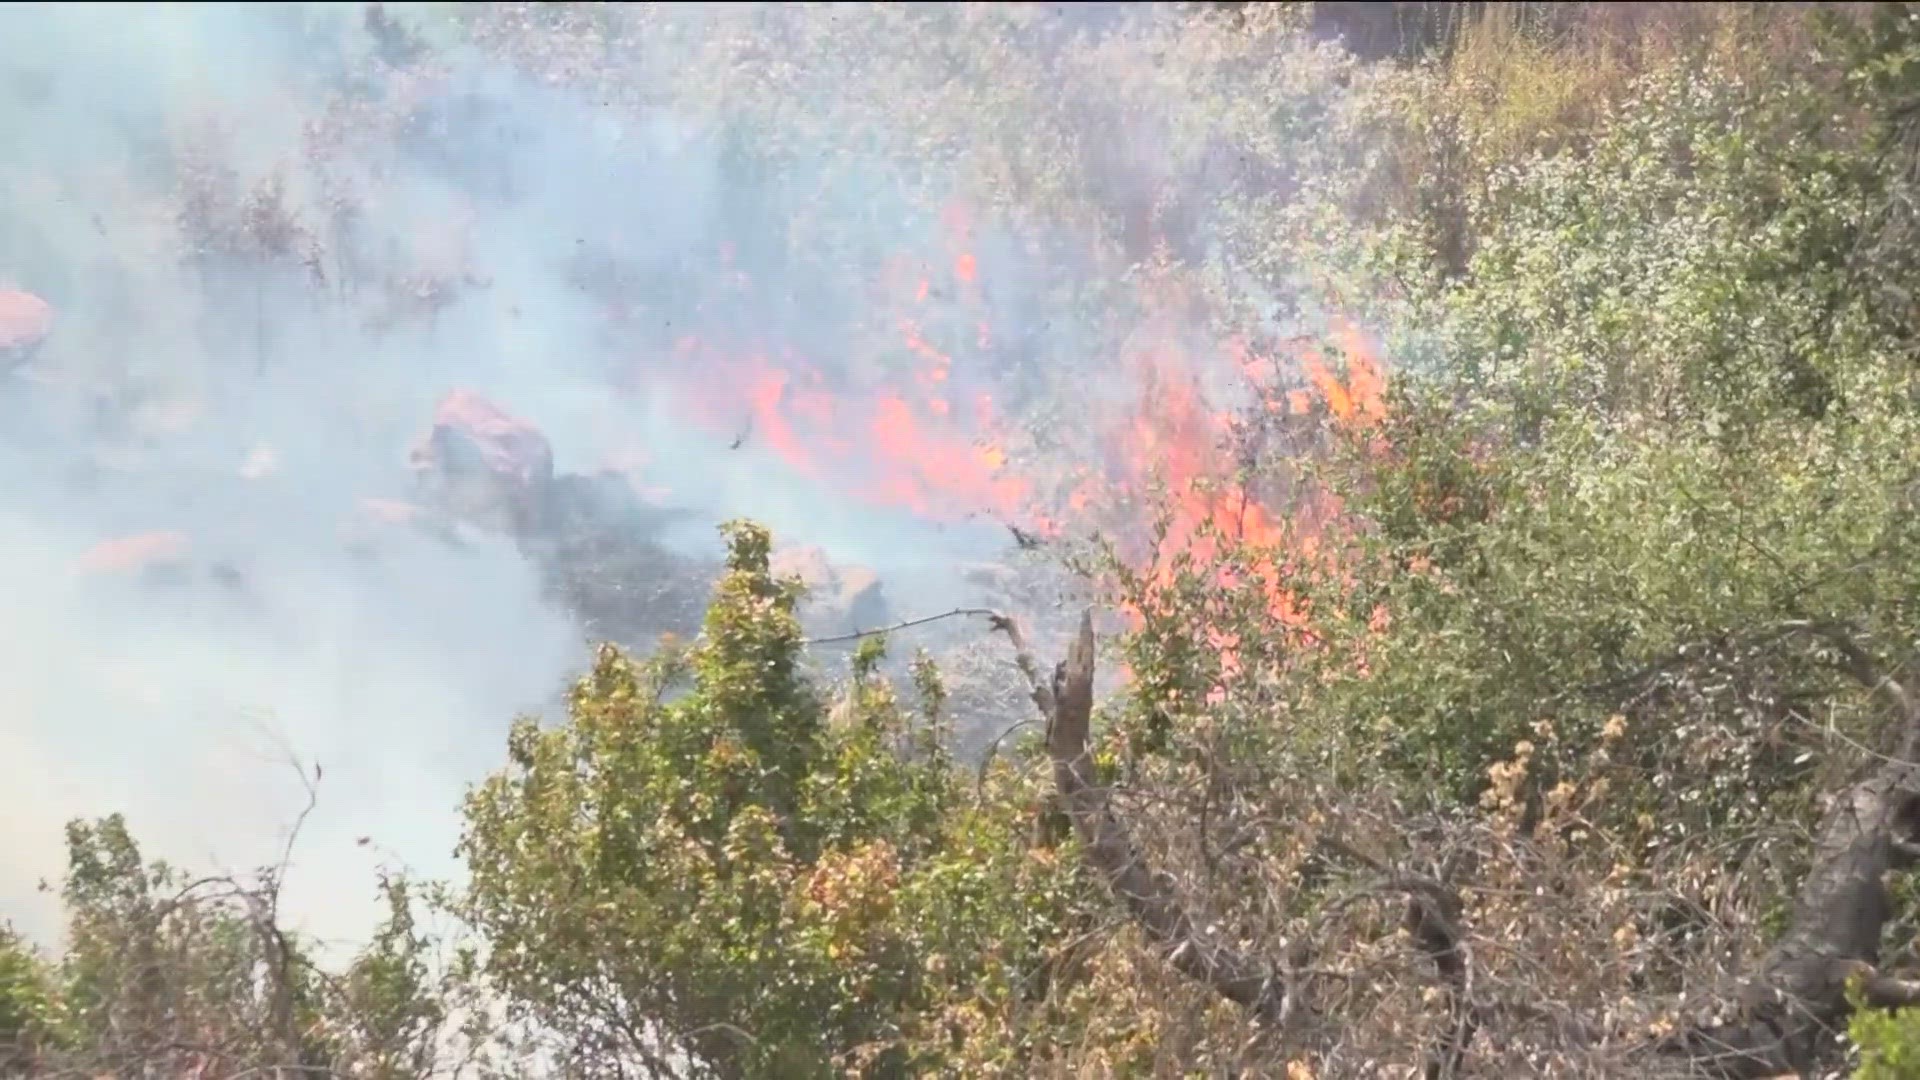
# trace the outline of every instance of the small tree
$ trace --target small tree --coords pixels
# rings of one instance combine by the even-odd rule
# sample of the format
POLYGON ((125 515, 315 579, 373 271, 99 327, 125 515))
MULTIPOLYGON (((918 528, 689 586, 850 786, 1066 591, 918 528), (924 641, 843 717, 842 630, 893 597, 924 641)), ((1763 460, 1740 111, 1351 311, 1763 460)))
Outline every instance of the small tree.
POLYGON ((0 1060, 13 1076, 97 1075, 232 1078, 274 1073, 384 1080, 417 1080, 459 1073, 478 1062, 490 1039, 467 961, 458 956, 442 970, 435 962, 439 940, 416 927, 416 902, 406 880, 394 876, 379 883, 389 911, 368 945, 337 974, 317 964, 312 946, 279 924, 279 867, 249 880, 227 875, 192 878, 143 854, 120 816, 68 827, 69 867, 62 892, 68 916, 68 944, 59 956, 45 960, 9 931, 0 936, 0 1060))
POLYGON ((956 772, 943 751, 909 735, 911 715, 873 671, 882 653, 876 641, 863 648, 831 724, 827 699, 799 673, 798 583, 769 575, 770 535, 754 524, 727 525, 730 557, 698 642, 639 661, 607 646, 573 692, 568 721, 546 730, 523 719, 509 738, 510 764, 471 795, 462 850, 473 874, 463 911, 488 938, 487 971, 519 1017, 561 1038, 572 1075, 823 1075, 851 1066, 899 1076, 931 1068, 955 1049, 943 1017, 950 1005, 1014 1007, 1033 992, 1020 983, 1055 942, 1066 914, 1061 864, 1024 859, 1032 782, 1004 767, 977 779, 956 772))

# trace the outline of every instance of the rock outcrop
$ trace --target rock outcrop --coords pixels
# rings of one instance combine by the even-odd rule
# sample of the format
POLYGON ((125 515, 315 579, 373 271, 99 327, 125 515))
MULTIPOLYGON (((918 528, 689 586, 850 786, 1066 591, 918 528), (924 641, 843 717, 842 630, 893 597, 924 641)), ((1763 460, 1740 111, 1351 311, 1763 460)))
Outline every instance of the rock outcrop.
POLYGON ((176 531, 155 531, 106 540, 95 545, 82 555, 79 561, 80 572, 90 575, 138 575, 178 571, 186 565, 191 555, 192 545, 186 534, 176 531))
POLYGON ((54 312, 50 304, 31 293, 15 289, 0 289, 0 375, 18 368, 31 360, 52 329, 54 312))
POLYGON ((535 425, 512 415, 471 390, 459 389, 448 395, 437 408, 431 429, 410 456, 421 503, 478 527, 516 536, 539 534, 548 528, 554 484, 553 452, 546 436, 535 425))
MULTIPOLYGON (((659 531, 674 514, 641 497, 629 476, 614 468, 590 474, 555 474, 551 444, 540 430, 471 390, 455 390, 438 405, 431 430, 411 454, 416 489, 409 500, 377 500, 364 503, 352 529, 357 546, 367 546, 382 530, 398 526, 444 533, 449 522, 512 539, 540 569, 551 594, 573 612, 592 636, 639 645, 665 630, 685 634, 696 631, 718 568, 668 551, 658 540, 659 531)), ((795 547, 774 554, 775 573, 800 577, 810 590, 800 617, 810 636, 831 636, 875 629, 892 620, 877 574, 863 567, 833 564, 818 547, 795 547)))
POLYGON ((237 596, 247 595, 249 587, 245 573, 234 563, 222 558, 207 559, 186 533, 173 530, 157 530, 114 538, 97 543, 80 557, 76 567, 83 577, 100 580, 130 580, 143 587, 167 588, 192 585, 209 584, 237 596))
POLYGON ((370 552, 379 533, 397 525, 453 540, 463 528, 512 540, 540 572, 549 594, 573 613, 592 637, 643 646, 662 631, 690 634, 698 628, 714 569, 668 552, 658 542, 658 530, 673 515, 641 498, 628 477, 613 468, 590 474, 555 474, 551 444, 539 428, 468 389, 450 393, 438 406, 431 429, 411 455, 416 488, 408 500, 375 500, 364 503, 351 529, 358 548, 370 552))

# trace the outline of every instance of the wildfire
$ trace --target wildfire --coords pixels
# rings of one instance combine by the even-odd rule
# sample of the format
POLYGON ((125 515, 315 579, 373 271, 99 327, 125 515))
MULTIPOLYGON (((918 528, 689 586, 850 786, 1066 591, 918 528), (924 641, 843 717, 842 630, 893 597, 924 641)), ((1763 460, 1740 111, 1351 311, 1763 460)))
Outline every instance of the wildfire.
MULTIPOLYGON (((1361 331, 1341 324, 1328 337, 1341 356, 1332 358, 1311 341, 1286 342, 1270 355, 1237 338, 1197 350, 1175 333, 1138 336, 1147 343, 1103 367, 1131 381, 1133 406, 1071 417, 1096 460, 1050 461, 1017 454, 1017 419, 1003 417, 987 387, 995 334, 984 298, 987 274, 974 248, 973 213, 957 203, 940 216, 942 250, 930 258, 903 254, 890 260, 868 296, 903 310, 875 312, 896 333, 892 353, 869 367, 882 373, 864 385, 845 385, 785 347, 741 346, 690 336, 679 342, 677 369, 701 373, 688 410, 725 437, 740 429, 743 400, 753 443, 797 474, 834 485, 844 495, 946 521, 991 515, 1045 537, 1076 529, 1099 529, 1141 548, 1153 522, 1142 500, 1157 483, 1167 495, 1168 530, 1152 551, 1137 551, 1156 587, 1170 584, 1178 561, 1237 581, 1230 560, 1259 577, 1275 619, 1297 628, 1307 617, 1305 606, 1282 585, 1285 565, 1331 555, 1324 533, 1340 508, 1299 482, 1278 492, 1255 485, 1243 460, 1248 407, 1272 422, 1311 426, 1317 409, 1334 425, 1369 425, 1383 414, 1384 369, 1361 331), (1232 401, 1219 400, 1222 373, 1234 374, 1232 401)), ((1145 305, 1164 314, 1178 301, 1159 301, 1145 305)), ((1237 642, 1216 643, 1230 657, 1237 642)), ((1150 288, 1177 295, 1163 280, 1150 288)), ((1191 326, 1176 313, 1166 322, 1191 326)))

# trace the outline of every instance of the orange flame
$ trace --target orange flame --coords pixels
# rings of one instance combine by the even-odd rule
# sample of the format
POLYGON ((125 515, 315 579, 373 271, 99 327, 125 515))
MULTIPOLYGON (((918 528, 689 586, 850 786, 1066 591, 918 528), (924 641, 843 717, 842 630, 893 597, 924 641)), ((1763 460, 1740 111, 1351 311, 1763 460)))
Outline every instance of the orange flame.
MULTIPOLYGON (((1337 325, 1329 338, 1339 357, 1299 340, 1268 356, 1238 338, 1201 351, 1177 347, 1170 333, 1110 366, 1135 381, 1136 404, 1117 413, 1073 416, 1089 448, 1104 447, 1091 461, 1036 460, 1013 452, 1021 444, 973 373, 991 355, 995 338, 984 300, 985 280, 969 207, 956 202, 940 216, 942 253, 931 260, 902 255, 888 261, 870 296, 904 310, 882 311, 895 344, 861 360, 873 374, 861 386, 830 378, 791 353, 686 338, 680 344, 681 370, 700 371, 690 411, 724 437, 736 437, 745 400, 754 443, 803 477, 837 485, 844 494, 944 521, 990 514, 1046 536, 1074 527, 1097 527, 1140 543, 1150 524, 1134 509, 1155 479, 1166 486, 1167 531, 1154 551, 1141 553, 1152 588, 1167 588, 1183 563, 1226 583, 1257 586, 1279 624, 1301 629, 1311 613, 1284 585, 1288 570, 1315 559, 1325 566, 1338 546, 1324 541, 1340 507, 1299 480, 1271 491, 1246 478, 1237 443, 1248 424, 1311 425, 1317 408, 1336 427, 1364 427, 1384 415, 1384 370, 1368 340, 1352 325, 1337 325), (1218 400, 1222 372, 1238 376, 1225 393, 1252 405, 1253 419, 1237 417, 1234 401, 1218 400)), ((1163 273, 1141 296, 1156 325, 1193 326, 1191 292, 1163 273)), ((1234 671, 1237 640, 1214 642, 1234 671)))

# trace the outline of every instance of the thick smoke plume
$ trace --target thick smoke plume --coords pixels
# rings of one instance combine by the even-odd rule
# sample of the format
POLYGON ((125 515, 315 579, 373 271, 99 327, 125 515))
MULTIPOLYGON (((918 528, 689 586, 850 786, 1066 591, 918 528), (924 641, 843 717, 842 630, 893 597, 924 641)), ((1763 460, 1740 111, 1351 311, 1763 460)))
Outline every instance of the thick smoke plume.
POLYGON ((544 432, 556 475, 593 479, 569 497, 692 565, 715 552, 714 523, 741 514, 880 576, 896 612, 915 614, 979 600, 963 565, 1006 557, 1010 531, 1056 537, 1140 454, 1192 487, 1227 436, 1218 418, 1251 402, 1249 353, 1230 354, 1157 289, 1151 265, 1212 244, 1205 220, 1176 221, 1162 195, 1203 206, 1209 149, 1182 145, 1099 83, 1100 37, 1130 17, 1115 7, 1044 9, 998 18, 999 61, 1060 80, 1062 101, 1090 103, 1080 139, 1114 158, 1052 194, 1114 207, 1117 232, 1046 205, 1047 190, 991 196, 998 176, 1045 175, 1031 160, 1065 141, 1060 124, 1015 136, 952 116, 953 87, 991 80, 945 53, 907 48, 932 32, 963 44, 979 11, 954 7, 907 27, 899 10, 840 8, 863 42, 900 34, 900 54, 833 57, 834 10, 722 4, 594 11, 507 4, 451 14, 439 5, 44 5, 0 10, 0 127, 9 137, 0 183, 0 289, 51 308, 50 328, 15 353, 0 399, 1 686, 8 810, 0 855, 0 914, 41 938, 57 932, 55 905, 32 886, 59 873, 64 819, 123 810, 155 853, 192 865, 270 862, 306 796, 289 760, 325 771, 289 884, 290 911, 322 935, 353 935, 373 910, 372 864, 386 857, 447 871, 461 787, 493 763, 515 710, 551 707, 590 635, 539 565, 565 528, 547 520, 540 540, 463 524, 455 543, 407 523, 421 488, 410 458, 447 396, 462 390, 544 432), (1142 401, 1174 406, 1172 424, 1148 423, 1142 401))

